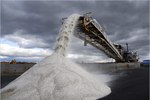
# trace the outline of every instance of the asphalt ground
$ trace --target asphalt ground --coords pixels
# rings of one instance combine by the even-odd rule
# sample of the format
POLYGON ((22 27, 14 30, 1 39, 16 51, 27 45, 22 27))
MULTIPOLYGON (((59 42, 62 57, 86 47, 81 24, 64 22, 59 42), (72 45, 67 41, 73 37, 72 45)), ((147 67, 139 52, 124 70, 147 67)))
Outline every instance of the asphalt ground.
MULTIPOLYGON (((132 69, 121 71, 119 71, 111 73, 111 74, 119 77, 114 80, 111 81, 107 84, 111 85, 109 87, 111 88, 112 92, 107 96, 103 98, 99 99, 96 100, 149 100, 149 68, 139 68, 137 69, 132 69)), ((19 76, 4 76, 2 77, 1 78, 1 88, 2 88, 12 81, 18 77, 19 76)))
POLYGON ((12 76, 2 76, 1 79, 1 88, 5 87, 5 86, 11 82, 18 77, 19 77, 19 75, 16 75, 12 76))
POLYGON ((117 76, 121 75, 121 76, 114 80, 110 82, 110 85, 112 92, 111 94, 103 98, 97 100, 149 100, 149 68, 140 68, 136 69, 131 69, 123 71, 119 71, 111 74, 119 75, 117 76))

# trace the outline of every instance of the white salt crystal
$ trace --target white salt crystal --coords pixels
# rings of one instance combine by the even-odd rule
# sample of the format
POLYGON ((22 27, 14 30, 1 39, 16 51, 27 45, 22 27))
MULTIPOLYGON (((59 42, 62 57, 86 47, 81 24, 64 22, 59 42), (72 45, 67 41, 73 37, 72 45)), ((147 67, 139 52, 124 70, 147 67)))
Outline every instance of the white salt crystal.
POLYGON ((78 65, 71 61, 65 58, 66 50, 70 36, 73 32, 77 22, 79 15, 75 14, 73 14, 67 19, 60 30, 59 36, 56 45, 55 51, 52 55, 47 57, 37 64, 35 65, 15 80, 2 89, 1 92, 2 100, 95 100, 99 98, 103 97, 107 95, 111 92, 110 88, 103 83, 96 79, 90 74, 84 70, 78 65))

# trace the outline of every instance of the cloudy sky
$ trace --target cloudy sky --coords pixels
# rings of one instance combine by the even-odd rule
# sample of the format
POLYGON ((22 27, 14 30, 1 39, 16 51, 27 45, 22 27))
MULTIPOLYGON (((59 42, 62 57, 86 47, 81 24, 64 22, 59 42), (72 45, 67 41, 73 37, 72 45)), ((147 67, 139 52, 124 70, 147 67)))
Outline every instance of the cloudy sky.
MULTIPOLYGON (((70 15, 74 13, 84 14, 88 12, 92 12, 92 16, 104 27, 107 34, 109 38, 113 42, 121 44, 125 46, 126 43, 129 43, 129 49, 132 51, 137 51, 138 54, 141 60, 145 59, 149 59, 150 55, 149 48, 149 1, 134 1, 130 0, 126 1, 70 1, 42 1, 38 0, 30 1, 22 0, 24 1, 8 1, 6 0, 1 2, 2 7, 1 8, 1 36, 0 53, 1 61, 10 61, 11 59, 15 59, 18 61, 24 61, 37 62, 49 55, 54 51, 54 47, 57 35, 62 24, 62 18, 70 15)), ((70 46, 68 50, 68 57, 74 60, 79 61, 90 62, 97 61, 101 62, 108 61, 114 61, 109 58, 102 52, 89 45, 85 47, 82 40, 73 37, 70 46)))

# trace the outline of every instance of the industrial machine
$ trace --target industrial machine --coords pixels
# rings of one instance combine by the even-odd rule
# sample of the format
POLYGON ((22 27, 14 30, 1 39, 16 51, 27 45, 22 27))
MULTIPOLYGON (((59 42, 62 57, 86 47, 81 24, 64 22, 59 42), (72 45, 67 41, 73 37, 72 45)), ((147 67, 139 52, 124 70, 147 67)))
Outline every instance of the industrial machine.
POLYGON ((116 44, 109 40, 104 30, 101 26, 96 20, 97 19, 92 18, 89 14, 84 14, 86 15, 80 16, 76 30, 75 34, 74 35, 84 41, 84 44, 86 47, 87 43, 90 44, 98 49, 102 51, 109 57, 115 59, 116 62, 138 62, 139 57, 138 59, 137 54, 136 52, 130 52, 128 49, 128 44, 125 45, 127 45, 127 49, 126 49, 122 46, 118 44, 116 44))

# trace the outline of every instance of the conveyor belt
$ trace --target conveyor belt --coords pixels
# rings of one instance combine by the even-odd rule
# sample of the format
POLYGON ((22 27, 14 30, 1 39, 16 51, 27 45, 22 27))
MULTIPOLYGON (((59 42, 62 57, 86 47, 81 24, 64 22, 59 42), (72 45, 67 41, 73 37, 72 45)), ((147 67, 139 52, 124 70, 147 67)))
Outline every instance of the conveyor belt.
POLYGON ((97 21, 91 17, 87 16, 81 16, 79 20, 79 23, 77 27, 77 33, 75 35, 79 38, 85 41, 85 46, 87 42, 88 43, 100 50, 102 50, 108 57, 113 58, 118 62, 123 62, 124 60, 121 54, 120 53, 113 44, 108 38, 106 34, 103 29, 97 21))

